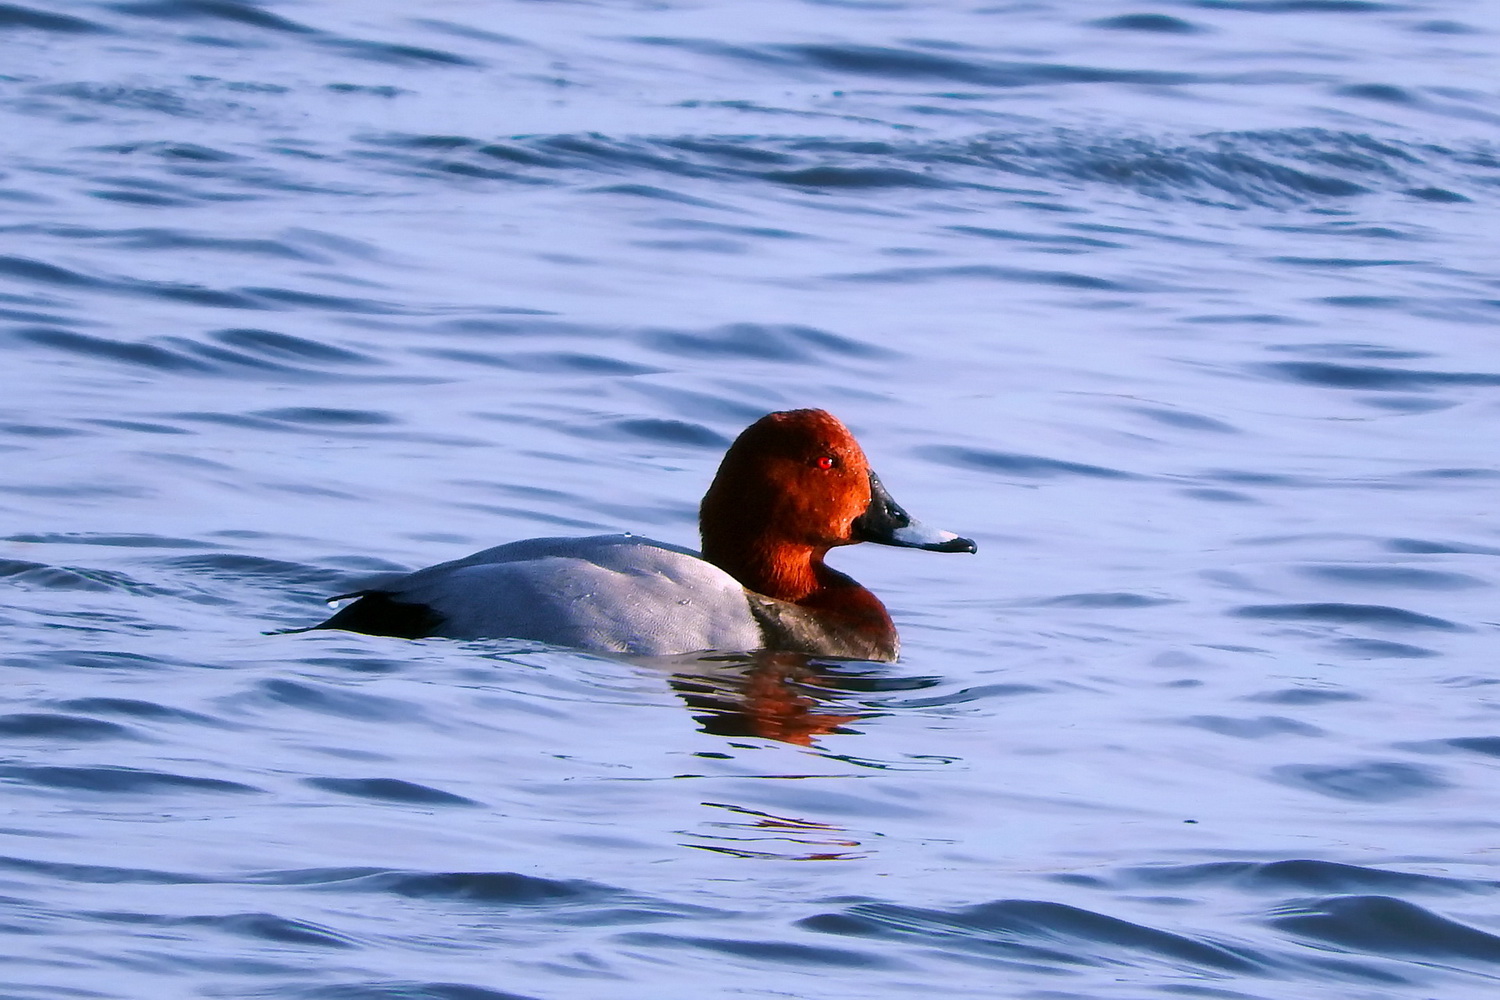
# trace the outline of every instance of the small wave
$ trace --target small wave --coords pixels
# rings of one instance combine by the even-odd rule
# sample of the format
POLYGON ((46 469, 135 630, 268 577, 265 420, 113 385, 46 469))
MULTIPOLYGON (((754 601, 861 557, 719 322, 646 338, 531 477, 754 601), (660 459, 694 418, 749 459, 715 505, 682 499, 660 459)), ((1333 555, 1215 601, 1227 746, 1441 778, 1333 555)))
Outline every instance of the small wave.
POLYGON ((1365 638, 1344 637, 1334 640, 1331 645, 1336 649, 1351 656, 1364 659, 1381 658, 1426 658, 1440 655, 1438 651, 1408 644, 1365 638))
POLYGON ((217 880, 210 877, 158 870, 37 860, 10 856, 0 856, 0 869, 44 876, 68 883, 111 885, 117 884, 158 885, 184 885, 209 883, 217 880))
POLYGON ((223 915, 177 916, 118 911, 94 916, 113 922, 145 926, 172 928, 204 928, 274 944, 342 949, 356 947, 356 942, 349 937, 309 921, 287 918, 268 913, 239 913, 223 915))
POLYGON ((345 891, 374 892, 415 899, 433 899, 459 901, 501 906, 561 906, 600 905, 631 901, 633 897, 619 889, 596 882, 579 879, 553 879, 511 872, 443 872, 386 871, 330 882, 327 887, 345 891))
POLYGON ((1181 724, 1240 739, 1258 739, 1286 735, 1293 735, 1313 737, 1324 735, 1324 731, 1315 726, 1293 719, 1276 716, 1262 716, 1255 719, 1199 715, 1180 720, 1181 724))
POLYGON ((65 268, 26 258, 6 255, 0 257, 0 273, 25 280, 42 284, 72 287, 99 287, 104 283, 99 280, 91 278, 65 268))
POLYGON ((1232 469, 1217 469, 1200 473, 1195 478, 1210 482, 1249 486, 1309 489, 1323 486, 1327 484, 1310 476, 1304 476, 1232 469))
POLYGON ((1149 13, 1119 15, 1090 22, 1091 26, 1112 30, 1147 32, 1145 33, 1184 35, 1204 33, 1208 29, 1172 15, 1149 13))
POLYGON ((1445 591, 1489 586, 1485 581, 1471 575, 1403 566, 1339 565, 1315 565, 1298 568, 1300 573, 1314 578, 1362 586, 1445 591))
POLYGON ((1332 897, 1287 905, 1276 910, 1267 921, 1280 930, 1345 950, 1379 956, 1398 955, 1448 961, 1472 961, 1492 965, 1500 962, 1500 937, 1435 913, 1415 903, 1383 895, 1356 895, 1332 897))
POLYGON ((563 183, 567 172, 648 175, 763 183, 825 191, 919 190, 944 187, 991 189, 1005 177, 1107 185, 1132 190, 1149 197, 1184 199, 1233 207, 1252 205, 1283 206, 1340 201, 1382 190, 1430 201, 1484 200, 1493 186, 1495 165, 1485 145, 1468 149, 1314 128, 1204 134, 1179 138, 1094 133, 1065 129, 1034 133, 985 133, 961 139, 873 141, 785 136, 713 136, 707 137, 572 135, 513 136, 500 142, 459 136, 375 135, 362 139, 362 160, 410 171, 449 173, 458 165, 492 169, 496 159, 507 164, 496 179, 563 183))
POLYGON ((1160 407, 1131 407, 1130 411, 1165 426, 1180 429, 1218 434, 1233 434, 1242 433, 1240 428, 1218 419, 1180 409, 1168 409, 1160 407))
POLYGON ((673 191, 656 185, 627 183, 603 186, 589 189, 590 193, 624 195, 689 206, 727 210, 730 206, 725 202, 718 202, 673 191))
POLYGON ((131 739, 140 738, 128 727, 120 724, 78 715, 30 712, 0 715, 0 737, 15 739, 37 738, 79 741, 93 741, 107 739, 131 739))
POLYGON ((17 534, 5 537, 4 541, 33 544, 68 544, 131 548, 208 549, 222 548, 218 544, 201 540, 141 534, 106 534, 87 532, 70 532, 66 533, 17 534))
POLYGON ((1277 781, 1334 798, 1368 802, 1395 802, 1427 794, 1449 787, 1447 783, 1434 768, 1397 761, 1367 761, 1343 765, 1283 765, 1272 769, 1271 774, 1277 781))
POLYGON ((329 686, 282 679, 272 679, 259 683, 253 693, 238 697, 239 704, 259 702, 348 719, 379 722, 408 721, 424 718, 424 711, 419 704, 360 691, 340 689, 329 686))
POLYGON ((915 48, 845 44, 782 44, 746 46, 689 38, 647 37, 633 39, 642 44, 674 48, 723 59, 776 67, 782 71, 808 70, 877 77, 902 81, 919 80, 1002 88, 1012 88, 1064 83, 1116 83, 1165 86, 1204 82, 1215 78, 1209 75, 1169 70, 1137 70, 1015 61, 998 61, 936 53, 915 48))
POLYGON ((647 330, 638 335, 640 340, 652 348, 679 357, 710 358, 740 358, 782 362, 810 362, 828 358, 887 359, 899 356, 893 350, 808 326, 737 323, 698 332, 671 330, 647 330))
POLYGON ((1409 9, 1405 4, 1388 2, 1381 0, 1194 0, 1196 5, 1210 9, 1221 9, 1270 14, 1288 14, 1312 12, 1351 13, 1395 12, 1409 9))
POLYGON ((624 360, 601 353, 553 351, 534 352, 522 351, 483 351, 468 349, 440 348, 417 348, 412 353, 420 356, 523 373, 570 374, 601 376, 627 376, 660 373, 661 369, 624 360))
POLYGON ((918 450, 920 456, 943 464, 1026 478, 1041 479, 1073 476, 1104 479, 1139 479, 1135 474, 1111 468, 1038 456, 955 446, 929 446, 918 450))
POLYGON ((485 65, 479 60, 442 49, 397 42, 380 41, 342 36, 304 24, 266 10, 257 5, 230 0, 145 0, 141 2, 114 4, 113 11, 133 17, 168 22, 191 21, 276 32, 286 36, 307 38, 316 46, 344 56, 396 66, 434 66, 477 67, 485 65))
POLYGON ((1029 602, 1032 606, 1043 607, 1068 607, 1098 609, 1134 609, 1154 607, 1181 603, 1180 599, 1159 597, 1126 592, 1094 592, 1062 595, 1039 599, 1029 602))
POLYGON ((628 439, 722 451, 730 442, 727 437, 702 424, 681 420, 657 418, 627 418, 613 421, 601 428, 591 428, 586 431, 591 437, 601 433, 628 439))
POLYGON ((131 250, 205 250, 237 256, 263 256, 290 261, 310 261, 319 264, 330 260, 326 256, 298 246, 289 240, 259 240, 252 238, 208 237, 175 229, 118 229, 112 232, 106 231, 97 232, 92 237, 131 250))
POLYGON ((90 432, 79 429, 49 425, 14 423, 0 424, 0 433, 22 438, 55 438, 87 436, 90 432))
POLYGON ((122 573, 98 569, 49 565, 30 561, 0 559, 0 578, 25 587, 46 590, 79 591, 104 593, 117 591, 136 594, 161 595, 165 591, 136 580, 122 573))
POLYGON ((250 415, 273 420, 319 427, 376 426, 396 423, 395 417, 376 411, 320 407, 288 407, 277 409, 258 411, 250 415))
POLYGON ((762 179, 795 187, 806 188, 866 189, 875 188, 935 188, 949 186, 935 177, 927 174, 897 168, 818 166, 783 172, 770 171, 759 174, 762 179))
POLYGON ((1398 629, 1419 629, 1449 631, 1468 631, 1467 627, 1445 619, 1390 606, 1338 603, 1322 603, 1242 606, 1233 612, 1238 617, 1291 621, 1309 621, 1333 624, 1347 624, 1370 625, 1398 629))
MULTIPOLYGON (((189 230, 159 227, 137 227, 125 229, 106 229, 73 225, 37 224, 6 227, 4 231, 17 235, 39 235, 133 250, 165 251, 180 250, 219 252, 234 256, 260 257, 301 262, 329 263, 331 259, 326 247, 307 237, 317 234, 287 232, 276 238, 240 238, 198 234, 189 230)), ((236 161, 241 158, 200 147, 191 147, 193 159, 216 162, 236 161)), ((56 317, 39 315, 34 317, 16 316, 43 322, 56 322, 56 317)), ((175 155, 190 155, 181 147, 173 147, 175 155)))
POLYGON ((115 794, 152 794, 176 792, 258 793, 262 790, 236 781, 114 766, 90 766, 0 765, 0 778, 15 783, 62 790, 101 792, 115 794))
POLYGON ((914 938, 945 950, 960 949, 1003 964, 1023 963, 1063 968, 1098 960, 1138 965, 1141 960, 1189 965, 1221 971, 1260 973, 1270 963, 1252 952, 1165 931, 1066 904, 1036 900, 1005 900, 952 910, 925 909, 886 903, 858 903, 844 910, 803 918, 797 925, 809 930, 836 935, 889 939, 914 938))
POLYGON ((497 990, 475 984, 454 982, 393 980, 380 979, 331 985, 307 986, 299 982, 289 983, 277 990, 277 995, 293 1000, 540 1000, 533 996, 497 990))
MULTIPOLYGON (((874 342, 800 324, 735 323, 699 329, 590 325, 539 319, 470 319, 441 321, 433 326, 439 332, 484 338, 486 347, 412 347, 411 354, 516 371, 613 376, 651 374, 674 369, 683 361, 704 362, 754 361, 778 364, 861 369, 866 363, 902 357, 901 351, 874 342), (546 350, 526 349, 524 340, 549 345, 546 350), (639 350, 622 349, 622 342, 639 350), (580 342, 570 350, 569 339, 580 342)), ((738 421, 742 416, 753 419, 764 413, 764 408, 720 399, 716 408, 738 421)), ((633 382, 631 387, 656 396, 667 392, 660 386, 633 382)), ((706 399, 705 394, 673 393, 680 399, 706 399)))
POLYGON ((945 227, 950 231, 992 240, 1028 244, 1039 244, 1069 249, 1073 248, 1092 249, 1122 249, 1128 245, 1118 241, 1066 234, 1053 234, 1034 232, 1024 232, 966 225, 956 225, 945 227))
MULTIPOLYGON (((425 785, 392 778, 330 778, 306 778, 303 782, 311 787, 339 794, 372 801, 427 806, 475 806, 481 804, 474 800, 425 785)), ((0 717, 0 727, 4 718, 0 717)))
POLYGON ((1500 555, 1500 547, 1454 542, 1444 542, 1421 539, 1403 538, 1396 538, 1385 542, 1386 548, 1396 552, 1418 554, 1466 554, 1495 556, 1500 555))
MULTIPOLYGON (((162 418, 189 424, 203 424, 282 434, 308 435, 418 442, 446 446, 465 446, 481 443, 470 438, 386 429, 386 420, 372 421, 361 418, 361 411, 341 411, 349 415, 343 422, 335 415, 328 415, 322 421, 296 412, 299 408, 292 408, 294 414, 289 418, 275 411, 256 413, 230 413, 205 411, 158 414, 162 418)), ((355 494, 302 483, 285 483, 274 488, 305 495, 346 499, 355 499, 355 494)), ((333 414, 340 412, 337 408, 330 408, 333 414)))
POLYGON ((0 4, 0 30, 24 28, 67 34, 101 33, 106 30, 102 25, 74 16, 9 4, 0 4))
MULTIPOLYGON (((106 292, 192 305, 252 311, 311 310, 358 316, 429 315, 445 311, 442 307, 411 304, 368 298, 318 293, 296 289, 267 286, 250 286, 235 288, 214 288, 203 285, 87 274, 38 260, 11 255, 0 257, 0 275, 47 287, 57 286, 106 292)), ((41 327, 22 331, 24 338, 43 343, 52 342, 59 346, 99 341, 80 334, 41 327)), ((497 313, 535 313, 535 310, 492 307, 487 311, 497 313)))
POLYGON ((1500 888, 1500 883, 1400 871, 1313 859, 1289 859, 1270 862, 1240 861, 1185 865, 1139 867, 1126 870, 1117 881, 1126 887, 1176 888, 1228 884, 1249 891, 1264 892, 1375 893, 1436 893, 1446 895, 1492 892, 1500 888))
POLYGON ((996 265, 975 264, 922 267, 893 268, 833 275, 834 280, 884 284, 915 284, 946 281, 957 278, 1045 285, 1090 290, 1115 291, 1149 291, 1152 287, 1142 282, 1125 282, 1069 271, 1040 270, 996 265))
POLYGON ((398 66, 434 66, 477 67, 485 65, 482 61, 452 52, 423 46, 349 38, 326 37, 320 40, 319 44, 346 56, 398 66))
POLYGON ((906 962, 883 955, 876 951, 811 945, 799 942, 740 938, 714 938, 653 932, 634 931, 622 934, 618 937, 622 944, 642 947, 702 950, 733 959, 747 959, 784 966, 836 969, 906 969, 911 967, 906 962))
POLYGON ((1300 706, 1313 705, 1364 700, 1364 696, 1354 692, 1338 689, 1303 687, 1294 687, 1247 696, 1245 700, 1263 703, 1300 706))
POLYGON ((174 374, 219 377, 295 378, 300 380, 349 379, 400 379, 406 376, 367 374, 347 369, 383 367, 388 362, 369 353, 313 341, 278 332, 258 329, 231 329, 207 333, 200 339, 176 336, 158 337, 141 340, 125 340, 55 328, 24 327, 10 332, 14 340, 32 347, 174 374))
POLYGON ((219 21, 283 32, 300 34, 311 33, 313 29, 265 10, 258 6, 233 0, 144 0, 144 2, 117 3, 112 6, 113 10, 130 16, 168 21, 191 20, 219 21))
POLYGON ((1487 756, 1500 757, 1500 737, 1460 737, 1441 741, 1444 745, 1459 750, 1477 753, 1487 756))
POLYGON ((335 586, 344 578, 344 574, 336 571, 289 561, 247 554, 227 552, 169 557, 156 560, 155 565, 167 569, 187 572, 197 576, 206 576, 239 586, 250 584, 267 584, 324 588, 335 586))
POLYGON ((144 700, 101 696, 70 699, 58 702, 56 707, 90 715, 119 715, 138 720, 157 722, 181 722, 223 728, 227 725, 225 721, 197 713, 144 700))
POLYGON ((92 106, 92 113, 102 114, 112 110, 145 111, 179 119, 210 120, 222 116, 230 110, 227 102, 165 87, 132 86, 115 83, 98 83, 80 81, 44 85, 33 88, 31 92, 33 99, 61 98, 56 104, 92 106))
POLYGON ((210 335, 224 345, 259 354, 263 357, 291 359, 310 362, 363 365, 379 364, 377 360, 368 354, 343 347, 335 346, 280 332, 261 329, 227 329, 210 335))
POLYGON ((1267 258, 1267 262, 1313 268, 1324 268, 1347 269, 1390 266, 1417 265, 1421 261, 1406 259, 1375 258, 1321 257, 1312 257, 1281 255, 1267 258))
MULTIPOLYGON (((988 684, 965 687, 950 693, 930 697, 880 701, 878 707, 906 709, 947 707, 977 702, 987 702, 991 699, 1021 697, 1035 694, 1046 693, 1049 689, 1041 686, 1026 684, 988 684)), ((915 678, 911 680, 926 682, 919 686, 934 686, 941 681, 937 678, 915 678)))
POLYGON ((1448 386, 1500 386, 1500 374, 1471 372, 1439 372, 1376 366, 1359 366, 1310 361, 1306 362, 1273 362, 1256 367, 1283 380, 1340 389, 1417 391, 1448 386))

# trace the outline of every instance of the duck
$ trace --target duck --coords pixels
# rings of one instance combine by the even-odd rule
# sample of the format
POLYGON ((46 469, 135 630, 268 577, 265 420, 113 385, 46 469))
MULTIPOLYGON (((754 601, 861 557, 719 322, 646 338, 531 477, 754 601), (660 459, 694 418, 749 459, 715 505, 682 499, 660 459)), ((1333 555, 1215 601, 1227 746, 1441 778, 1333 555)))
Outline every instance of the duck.
POLYGON ((889 662, 899 656, 899 636, 886 606, 870 591, 824 561, 831 548, 865 542, 937 552, 977 553, 975 541, 921 524, 896 503, 871 467, 861 446, 843 423, 823 409, 794 409, 766 414, 740 433, 728 449, 699 507, 700 551, 628 533, 575 537, 543 537, 510 542, 330 600, 354 600, 310 630, 339 630, 398 638, 523 639, 597 653, 656 658, 700 653, 772 651, 889 662))

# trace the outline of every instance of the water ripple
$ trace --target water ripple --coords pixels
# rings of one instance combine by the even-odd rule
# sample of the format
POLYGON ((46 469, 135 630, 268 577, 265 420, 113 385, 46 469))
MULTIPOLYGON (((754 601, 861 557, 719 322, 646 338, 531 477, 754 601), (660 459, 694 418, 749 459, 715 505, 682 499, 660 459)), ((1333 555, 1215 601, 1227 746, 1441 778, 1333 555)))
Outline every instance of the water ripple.
POLYGON ((1418 391, 1443 386, 1500 386, 1500 374, 1465 372, 1436 372, 1378 366, 1356 366, 1317 362, 1278 362, 1259 366, 1264 370, 1286 380, 1341 389, 1418 391))
POLYGON ((257 793, 262 790, 243 783, 222 779, 112 766, 75 767, 38 765, 0 765, 0 777, 12 783, 65 791, 104 792, 114 794, 156 794, 166 792, 193 794, 208 792, 223 793, 257 793))
POLYGON ((0 716, 0 736, 18 739, 33 737, 68 740, 94 740, 124 738, 138 738, 130 728, 116 723, 81 716, 46 713, 14 713, 0 716))
POLYGON ((928 909, 884 903, 863 903, 798 921, 799 926, 822 933, 893 940, 916 938, 944 950, 958 948, 1002 964, 1029 963, 1062 968, 1084 961, 1138 962, 1143 959, 1190 965, 1224 971, 1253 972, 1264 970, 1268 960, 1245 949, 1231 949, 1219 944, 1161 930, 1070 905, 1040 900, 1004 900, 951 910, 928 909))
POLYGON ((1500 888, 1497 882, 1407 872, 1312 859, 1289 859, 1270 862, 1241 861, 1131 868, 1122 873, 1121 880, 1126 885, 1159 888, 1175 888, 1229 883, 1246 891, 1358 894, 1381 892, 1458 894, 1492 892, 1500 888))
POLYGON ((329 778, 306 778, 303 782, 312 787, 340 794, 373 801, 429 806, 475 806, 480 804, 471 799, 414 782, 391 778, 329 778))
POLYGON ((0 867, 13 872, 43 875, 66 882, 101 885, 119 884, 136 885, 177 885, 206 883, 214 881, 213 877, 192 875, 184 873, 103 865, 46 861, 10 856, 0 856, 0 867))
POLYGON ((837 969, 908 969, 910 964, 871 951, 804 944, 799 942, 736 938, 712 938, 697 936, 634 931, 620 935, 619 941, 626 946, 678 949, 687 948, 703 950, 727 959, 745 959, 789 966, 837 969))
POLYGON ((383 979, 335 985, 306 986, 296 982, 286 984, 284 995, 295 1000, 538 1000, 538 997, 493 989, 474 984, 453 982, 383 979))
POLYGON ((1449 786, 1436 769, 1399 761, 1365 761, 1344 765, 1286 765, 1273 768, 1271 773, 1278 781, 1338 799, 1369 802, 1395 802, 1431 793, 1449 786))
POLYGON ((928 446, 919 450, 920 455, 943 464, 1001 473, 1028 478, 1078 477, 1102 479, 1136 479, 1134 474, 1111 468, 1038 456, 952 446, 928 446))
POLYGON ((1440 618, 1390 606, 1327 602, 1319 603, 1244 606, 1235 610, 1233 614, 1248 618, 1293 621, 1309 621, 1333 624, 1355 624, 1407 630, 1420 629, 1444 631, 1469 631, 1465 626, 1440 618))
POLYGON ((145 0, 141 2, 118 3, 111 6, 114 11, 131 16, 160 20, 215 20, 288 33, 310 33, 313 29, 267 11, 256 5, 235 0, 145 0))
POLYGON ((106 30, 102 26, 75 16, 40 10, 12 4, 0 4, 0 30, 20 28, 27 28, 65 34, 77 34, 102 32, 106 30))
POLYGON ((1347 951, 1372 955, 1405 955, 1429 960, 1474 961, 1489 964, 1500 963, 1500 937, 1440 915, 1409 901, 1382 895, 1367 894, 1329 897, 1280 907, 1267 921, 1278 929, 1347 951))
MULTIPOLYGON (((1378 191, 1407 194, 1428 201, 1485 200, 1499 166, 1481 151, 1322 129, 1212 133, 1175 139, 1059 129, 1032 133, 991 132, 959 139, 877 141, 725 135, 715 137, 570 135, 515 136, 501 143, 459 136, 374 135, 363 138, 367 160, 409 170, 449 172, 459 167, 472 176, 524 182, 563 182, 560 172, 623 174, 654 172, 672 177, 767 182, 785 186, 855 194, 878 189, 990 188, 1014 176, 1049 182, 1080 181, 1124 188, 1155 198, 1179 198, 1242 206, 1336 202, 1378 191)), ((1025 70, 1046 76, 1051 70, 1044 67, 1025 70)), ((688 197, 668 187, 666 196, 688 197)), ((1052 67, 1065 78, 1072 70, 1052 67)))

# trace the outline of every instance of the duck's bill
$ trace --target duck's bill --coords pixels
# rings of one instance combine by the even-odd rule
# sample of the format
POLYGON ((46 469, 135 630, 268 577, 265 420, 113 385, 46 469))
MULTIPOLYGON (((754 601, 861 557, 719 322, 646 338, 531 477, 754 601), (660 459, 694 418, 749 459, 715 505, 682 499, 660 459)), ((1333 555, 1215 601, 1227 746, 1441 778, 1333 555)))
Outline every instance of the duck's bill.
POLYGON ((914 519, 893 499, 875 474, 870 472, 871 501, 865 512, 853 521, 853 535, 856 540, 902 547, 909 547, 938 552, 978 552, 974 541, 943 530, 930 527, 914 519))

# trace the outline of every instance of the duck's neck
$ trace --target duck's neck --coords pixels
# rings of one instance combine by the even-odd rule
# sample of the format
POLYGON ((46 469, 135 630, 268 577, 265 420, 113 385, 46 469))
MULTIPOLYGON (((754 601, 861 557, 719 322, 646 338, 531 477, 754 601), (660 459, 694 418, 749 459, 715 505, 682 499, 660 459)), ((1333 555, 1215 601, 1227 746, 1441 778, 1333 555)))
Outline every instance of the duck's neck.
POLYGON ((727 572, 748 589, 760 594, 822 612, 836 614, 849 619, 860 628, 880 631, 895 630, 892 621, 885 607, 875 595, 848 576, 827 566, 823 559, 827 549, 787 543, 772 548, 715 544, 705 537, 702 557, 727 572))
POLYGON ((748 589, 775 599, 795 603, 801 602, 821 589, 825 583, 819 571, 831 573, 822 560, 824 552, 807 545, 783 544, 772 547, 740 544, 731 544, 704 537, 703 558, 726 571, 748 589))

